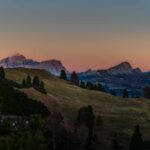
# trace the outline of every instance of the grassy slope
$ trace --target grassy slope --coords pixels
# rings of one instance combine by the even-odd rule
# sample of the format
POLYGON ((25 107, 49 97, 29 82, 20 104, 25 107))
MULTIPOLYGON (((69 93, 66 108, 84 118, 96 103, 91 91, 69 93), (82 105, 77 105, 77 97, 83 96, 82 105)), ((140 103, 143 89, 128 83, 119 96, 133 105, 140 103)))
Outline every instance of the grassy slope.
POLYGON ((7 69, 6 74, 7 78, 20 82, 29 74, 32 76, 37 75, 44 81, 48 94, 47 96, 38 92, 33 89, 27 89, 23 91, 31 97, 37 99, 43 102, 50 110, 58 109, 62 112, 69 124, 73 123, 73 121, 76 117, 77 111, 81 106, 92 105, 96 114, 101 114, 104 120, 105 125, 107 125, 111 131, 115 132, 119 132, 119 135, 125 139, 126 139, 131 135, 136 124, 141 124, 143 134, 145 139, 150 139, 150 101, 145 99, 124 99, 117 97, 112 96, 108 94, 103 93, 94 91, 85 90, 78 87, 74 86, 51 75, 45 71, 41 70, 23 69, 7 69))

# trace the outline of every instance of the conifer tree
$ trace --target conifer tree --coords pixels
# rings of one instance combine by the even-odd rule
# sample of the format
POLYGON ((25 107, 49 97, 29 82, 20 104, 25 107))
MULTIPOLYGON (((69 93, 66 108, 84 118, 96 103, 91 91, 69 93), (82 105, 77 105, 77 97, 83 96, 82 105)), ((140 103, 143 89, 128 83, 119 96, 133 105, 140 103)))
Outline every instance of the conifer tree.
POLYGON ((142 150, 143 142, 142 136, 139 125, 138 124, 135 128, 134 132, 131 139, 129 150, 142 150))
POLYGON ((87 126, 89 130, 89 134, 92 134, 95 120, 95 117, 92 106, 89 105, 87 108, 86 113, 87 117, 86 118, 86 126, 87 126))
POLYGON ((41 81, 40 84, 40 88, 41 90, 45 90, 45 86, 43 81, 41 81))
POLYGON ((73 72, 71 75, 71 82, 76 85, 79 85, 79 78, 76 72, 73 72))
POLYGON ((40 80, 38 76, 35 76, 33 79, 33 87, 38 88, 40 87, 40 80))
POLYGON ((78 125, 82 125, 82 124, 86 126, 89 130, 89 135, 90 137, 93 133, 93 129, 95 124, 95 117, 92 106, 89 105, 88 107, 83 107, 79 109, 77 119, 77 123, 78 125))
POLYGON ((5 72, 3 67, 0 67, 0 79, 5 79, 5 72))
POLYGON ((61 70, 60 78, 64 80, 67 80, 67 76, 65 70, 61 70))
POLYGON ((28 88, 32 86, 31 78, 30 75, 28 75, 26 80, 26 84, 28 88))
POLYGON ((83 88, 85 88, 86 87, 84 82, 82 80, 80 83, 80 87, 83 88))
POLYGON ((126 88, 123 92, 123 98, 128 98, 129 96, 129 94, 126 88))

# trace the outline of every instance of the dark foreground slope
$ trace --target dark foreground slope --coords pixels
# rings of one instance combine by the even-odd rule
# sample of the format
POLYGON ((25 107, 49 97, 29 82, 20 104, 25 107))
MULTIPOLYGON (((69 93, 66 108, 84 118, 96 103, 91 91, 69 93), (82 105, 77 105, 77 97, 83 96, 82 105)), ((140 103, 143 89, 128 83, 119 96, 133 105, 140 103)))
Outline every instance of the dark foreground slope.
POLYGON ((17 88, 13 87, 17 85, 18 84, 14 82, 5 78, 5 74, 2 68, 0 68, 0 149, 3 150, 34 150, 32 149, 41 150, 46 150, 47 144, 45 141, 46 139, 44 135, 44 133, 42 129, 42 123, 46 117, 47 118, 50 114, 50 112, 42 103, 37 101, 30 98, 24 93, 20 91, 17 88))

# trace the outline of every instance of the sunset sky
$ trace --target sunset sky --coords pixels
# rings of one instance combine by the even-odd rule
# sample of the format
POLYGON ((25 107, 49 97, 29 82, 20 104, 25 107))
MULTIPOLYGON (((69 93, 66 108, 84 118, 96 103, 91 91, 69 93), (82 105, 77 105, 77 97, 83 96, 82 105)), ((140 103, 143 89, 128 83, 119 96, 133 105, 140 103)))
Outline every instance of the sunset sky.
POLYGON ((150 70, 150 0, 0 0, 0 58, 2 58, 17 52, 23 54, 29 58, 33 58, 38 60, 53 59, 58 59, 63 62, 67 69, 81 71, 91 68, 96 69, 107 68, 123 61, 129 61, 135 67, 139 66, 142 70, 146 71, 150 70))

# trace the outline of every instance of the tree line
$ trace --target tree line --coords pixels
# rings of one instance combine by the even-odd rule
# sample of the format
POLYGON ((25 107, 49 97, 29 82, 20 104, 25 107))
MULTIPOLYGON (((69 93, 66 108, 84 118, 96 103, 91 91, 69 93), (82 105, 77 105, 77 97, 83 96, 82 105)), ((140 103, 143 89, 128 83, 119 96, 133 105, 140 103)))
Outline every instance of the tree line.
POLYGON ((81 82, 77 73, 75 71, 71 73, 70 78, 69 80, 68 79, 68 78, 66 73, 63 69, 60 74, 60 78, 64 80, 67 80, 70 81, 71 83, 82 88, 90 90, 93 90, 105 92, 105 90, 103 86, 99 83, 98 84, 94 84, 91 82, 86 82, 86 83, 82 81, 81 82))
POLYGON ((45 94, 47 93, 45 87, 44 82, 41 80, 40 79, 38 76, 34 76, 33 78, 33 80, 29 74, 26 78, 27 79, 23 79, 22 82, 21 87, 24 88, 28 88, 32 87, 37 90, 45 94))
MULTIPOLYGON (((14 86, 18 88, 28 88, 32 87, 37 90, 45 94, 47 93, 46 91, 44 82, 41 80, 40 79, 38 76, 34 76, 33 78, 33 80, 29 74, 24 80, 23 78, 21 85, 13 81, 7 80, 8 81, 14 86)), ((0 67, 0 79, 6 79, 5 76, 5 71, 3 67, 0 67)))
MULTIPOLYGON (((71 73, 70 79, 69 81, 73 84, 85 89, 92 90, 100 91, 102 92, 106 92, 106 91, 102 84, 98 83, 99 84, 94 84, 91 82, 90 81, 86 82, 81 81, 80 82, 79 77, 78 75, 75 71, 71 73)), ((65 70, 62 70, 60 74, 60 78, 64 80, 68 80, 67 74, 66 74, 65 70)), ((123 93, 122 97, 124 98, 128 98, 129 97, 129 93, 127 89, 125 89, 124 88, 123 93)), ((114 90, 109 93, 115 96, 117 96, 116 92, 114 90)))
POLYGON ((5 76, 5 72, 3 68, 1 66, 0 69, 0 111, 2 114, 9 115, 9 114, 14 115, 29 115, 27 116, 34 114, 40 114, 44 116, 48 115, 49 113, 48 109, 41 103, 37 101, 31 99, 24 93, 14 88, 14 84, 17 87, 20 85, 12 81, 6 79, 5 76))
MULTIPOLYGON (((69 81, 68 78, 65 70, 62 70, 60 74, 60 78, 64 80, 66 80, 71 82, 73 84, 85 89, 94 90, 99 91, 106 92, 106 91, 102 84, 98 83, 99 84, 92 84, 94 83, 87 81, 89 82, 84 82, 79 80, 79 76, 78 75, 75 71, 71 73, 70 77, 69 81)), ((143 89, 143 93, 144 97, 150 99, 150 87, 146 87, 143 89)), ((129 98, 130 94, 129 96, 129 91, 126 89, 124 89, 122 95, 123 98, 129 98)), ((116 92, 113 90, 109 93, 112 95, 117 96, 116 92)), ((136 98, 138 98, 137 96, 136 98)))

